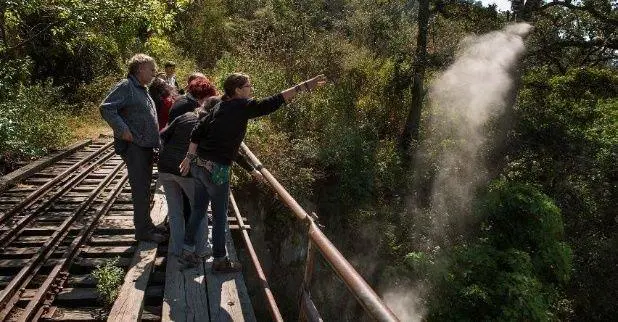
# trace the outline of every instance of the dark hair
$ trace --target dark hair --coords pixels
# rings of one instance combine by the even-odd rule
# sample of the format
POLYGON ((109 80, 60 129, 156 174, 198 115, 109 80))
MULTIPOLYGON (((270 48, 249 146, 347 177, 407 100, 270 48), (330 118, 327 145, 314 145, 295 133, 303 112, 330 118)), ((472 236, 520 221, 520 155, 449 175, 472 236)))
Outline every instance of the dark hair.
POLYGON ((164 65, 164 68, 172 67, 176 67, 176 64, 175 63, 171 61, 167 61, 164 65))
POLYGON ((148 89, 150 94, 153 99, 156 97, 165 96, 169 94, 170 94, 167 85, 164 80, 158 77, 155 77, 152 82, 149 86, 148 89))
POLYGON ((206 77, 200 78, 195 79, 189 83, 187 90, 193 97, 199 100, 208 97, 213 96, 217 94, 216 89, 208 79, 206 77))
POLYGON ((249 76, 243 73, 233 73, 228 76, 225 80, 223 85, 225 93, 221 100, 228 100, 236 94, 235 89, 240 88, 245 85, 249 82, 249 76))

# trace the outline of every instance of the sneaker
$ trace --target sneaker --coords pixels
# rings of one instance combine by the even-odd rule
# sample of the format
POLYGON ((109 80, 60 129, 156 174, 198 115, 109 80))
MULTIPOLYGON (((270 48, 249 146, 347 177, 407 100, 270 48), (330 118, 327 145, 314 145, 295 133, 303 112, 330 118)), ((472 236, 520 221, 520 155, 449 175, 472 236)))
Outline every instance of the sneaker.
POLYGON ((228 257, 225 257, 221 259, 215 259, 212 266, 213 273, 230 273, 237 272, 241 271, 242 267, 240 263, 239 262, 230 260, 228 257))
POLYGON ((183 268, 192 268, 196 267, 198 263, 198 259, 195 254, 196 253, 187 250, 183 250, 181 255, 179 258, 179 263, 183 265, 183 268))

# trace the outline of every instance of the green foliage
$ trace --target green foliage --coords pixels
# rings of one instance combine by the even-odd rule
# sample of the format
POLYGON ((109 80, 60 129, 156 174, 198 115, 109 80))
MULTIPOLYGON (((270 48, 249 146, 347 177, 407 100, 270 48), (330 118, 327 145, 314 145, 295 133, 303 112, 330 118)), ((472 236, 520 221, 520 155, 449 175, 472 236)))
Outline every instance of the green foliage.
POLYGON ((18 58, 20 59, 4 60, 0 60, 0 100, 7 100, 16 92, 20 89, 21 85, 27 80, 30 75, 30 68, 32 61, 28 58, 18 58))
POLYGON ((616 254, 608 245, 618 243, 616 231, 616 206, 618 197, 615 187, 616 175, 616 157, 618 153, 618 78, 614 70, 585 68, 569 70, 565 75, 553 76, 547 68, 533 70, 526 76, 516 109, 517 125, 514 130, 514 143, 508 154, 509 162, 504 171, 506 176, 516 180, 525 181, 542 186, 544 191, 555 200, 564 217, 566 237, 574 252, 574 269, 570 290, 575 302, 575 314, 585 320, 608 320, 618 312, 613 302, 617 292, 596 292, 600 288, 615 290, 618 286, 618 275, 609 272, 609 267, 618 261, 616 254))
POLYGON ((101 265, 97 265, 96 269, 91 274, 97 281, 97 285, 96 287, 99 299, 105 306, 110 307, 114 302, 118 294, 120 285, 121 285, 124 275, 123 269, 118 266, 119 258, 117 257, 113 259, 107 260, 101 265))
POLYGON ((488 243, 500 250, 518 249, 530 254, 535 268, 538 275, 543 277, 543 282, 554 283, 564 283, 569 280, 570 273, 571 251, 564 243, 556 242, 563 239, 563 225, 560 211, 552 200, 532 186, 515 184, 504 181, 494 183, 485 199, 480 212, 483 219, 483 225, 488 243))
POLYGON ((45 153, 51 148, 59 148, 65 145, 70 137, 70 133, 66 125, 67 112, 71 107, 61 102, 58 88, 53 88, 48 84, 25 87, 19 87, 14 91, 11 99, 0 100, 0 155, 4 158, 14 157, 15 154, 22 157, 39 156, 45 153))
POLYGON ((39 0, 35 1, 11 1, 5 6, 0 6, 1 14, 11 19, 0 20, 5 33, 0 50, 0 56, 5 58, 30 57, 33 63, 32 75, 37 79, 53 78, 56 84, 76 86, 82 82, 89 82, 97 76, 117 72, 121 70, 124 59, 143 49, 143 44, 151 35, 162 33, 172 28, 175 15, 180 8, 168 9, 166 2, 158 0, 150 0, 137 2, 129 0, 113 1, 107 0, 85 1, 63 0, 53 2, 39 0))
POLYGON ((404 260, 414 275, 425 274, 435 287, 429 298, 428 321, 446 321, 498 320, 502 321, 525 320, 537 321, 554 320, 563 312, 557 309, 562 300, 561 287, 568 281, 571 268, 571 249, 560 241, 562 226, 559 210, 548 197, 531 186, 503 181, 498 181, 493 184, 480 204, 478 213, 484 228, 477 240, 469 244, 457 246, 452 251, 444 250, 433 262, 424 253, 410 253, 404 260))

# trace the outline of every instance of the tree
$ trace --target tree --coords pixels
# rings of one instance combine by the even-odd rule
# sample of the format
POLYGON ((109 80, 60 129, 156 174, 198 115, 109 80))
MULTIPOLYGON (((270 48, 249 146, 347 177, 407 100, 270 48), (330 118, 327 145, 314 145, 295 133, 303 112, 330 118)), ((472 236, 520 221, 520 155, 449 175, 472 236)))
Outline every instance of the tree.
POLYGON ((411 143, 418 140, 421 115, 421 110, 423 105, 424 95, 424 89, 423 82, 425 74, 427 51, 427 39, 429 18, 430 14, 429 9, 429 0, 419 0, 418 33, 414 69, 414 76, 412 92, 412 105, 409 111, 400 141, 401 148, 405 151, 404 155, 408 155, 409 160, 409 151, 411 143))

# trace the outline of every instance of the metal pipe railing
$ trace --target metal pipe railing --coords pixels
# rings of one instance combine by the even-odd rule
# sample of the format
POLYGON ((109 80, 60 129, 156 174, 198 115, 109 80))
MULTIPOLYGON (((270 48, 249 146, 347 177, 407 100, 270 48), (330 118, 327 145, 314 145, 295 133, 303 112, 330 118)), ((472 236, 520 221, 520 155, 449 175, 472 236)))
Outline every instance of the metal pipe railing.
POLYGON ((382 321, 398 321, 398 319, 360 275, 320 230, 315 223, 313 218, 309 215, 304 210, 285 189, 267 169, 265 169, 259 160, 249 149, 243 142, 241 147, 246 156, 251 160, 257 170, 261 172, 264 177, 279 196, 280 200, 288 206, 298 218, 309 226, 309 230, 308 234, 311 241, 318 249, 332 268, 342 280, 363 307, 375 320, 382 321))
POLYGON ((247 230, 234 197, 232 193, 230 193, 230 200, 240 229, 242 233, 243 239, 248 251, 254 267, 257 273, 266 298, 273 321, 283 321, 283 319, 274 298, 266 277, 263 271, 257 255, 249 238, 247 230))

